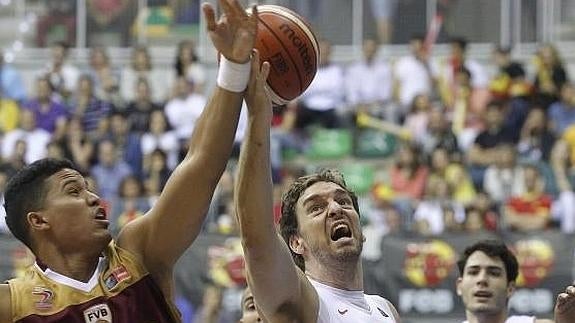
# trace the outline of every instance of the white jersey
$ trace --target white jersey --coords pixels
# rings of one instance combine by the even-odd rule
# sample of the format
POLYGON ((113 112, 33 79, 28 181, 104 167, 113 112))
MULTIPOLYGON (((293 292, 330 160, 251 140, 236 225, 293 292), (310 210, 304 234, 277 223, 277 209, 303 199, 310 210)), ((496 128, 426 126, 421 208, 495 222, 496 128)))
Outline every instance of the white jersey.
MULTIPOLYGON (((506 323, 534 323, 536 319, 535 317, 531 316, 509 316, 505 322, 506 323)), ((468 321, 465 321, 461 323, 468 323, 468 321)))
POLYGON ((379 296, 373 295, 367 295, 360 291, 349 291, 331 287, 313 280, 310 278, 309 280, 315 288, 319 297, 319 304, 318 323, 340 323, 373 322, 396 323, 389 305, 385 299, 379 296))

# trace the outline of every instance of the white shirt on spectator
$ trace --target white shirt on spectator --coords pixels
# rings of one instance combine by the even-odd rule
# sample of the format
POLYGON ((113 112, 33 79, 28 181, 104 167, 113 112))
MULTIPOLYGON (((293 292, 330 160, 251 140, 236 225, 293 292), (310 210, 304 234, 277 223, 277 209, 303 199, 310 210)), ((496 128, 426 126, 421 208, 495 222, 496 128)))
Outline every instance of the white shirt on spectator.
POLYGON ((120 86, 120 93, 122 97, 127 103, 135 100, 136 96, 137 81, 141 76, 147 80, 149 86, 152 99, 153 102, 163 102, 168 98, 168 94, 171 84, 165 80, 169 77, 169 73, 163 73, 160 71, 154 69, 145 73, 134 71, 132 67, 126 67, 121 71, 120 86))
MULTIPOLYGON (((475 60, 467 58, 464 63, 464 67, 470 72, 471 76, 471 84, 473 88, 487 88, 489 81, 489 76, 485 67, 481 64, 475 60)), ((442 81, 447 82, 447 84, 453 84, 453 69, 451 65, 444 59, 440 65, 438 71, 433 73, 440 77, 442 81)), ((433 67, 437 67, 435 64, 433 67)))
POLYGON ((412 102, 416 95, 421 94, 425 94, 430 95, 433 88, 433 82, 430 73, 423 62, 411 55, 409 56, 405 56, 399 59, 395 64, 393 73, 395 78, 399 85, 399 102, 402 106, 407 107, 411 106, 412 102))
POLYGON ((42 71, 40 76, 48 74, 51 82, 54 86, 58 86, 58 83, 62 81, 61 86, 63 86, 63 89, 69 92, 75 92, 78 86, 78 81, 80 77, 80 70, 75 66, 66 62, 60 69, 57 77, 54 72, 54 68, 52 63, 48 64, 45 69, 42 71), (54 79, 58 77, 58 76, 62 78, 60 80, 54 79))
MULTIPOLYGON (((440 202, 435 200, 425 200, 420 202, 414 214, 414 220, 416 221, 423 220, 427 222, 431 233, 435 235, 443 233, 445 226, 444 215, 445 211, 440 202)), ((451 202, 449 205, 454 213, 454 216, 457 223, 463 223, 465 220, 465 211, 462 205, 456 202, 451 202)))
POLYGON ((190 137, 193 131, 196 122, 202 112, 207 101, 204 96, 196 93, 192 93, 184 99, 178 97, 174 98, 167 103, 165 107, 165 113, 169 123, 174 129, 178 138, 181 139, 186 139, 190 137))
POLYGON ((174 131, 167 131, 157 136, 153 133, 147 132, 142 135, 141 142, 141 147, 143 155, 148 155, 152 153, 155 149, 160 149, 166 153, 167 157, 167 164, 168 168, 173 169, 177 166, 178 161, 178 157, 179 145, 178 138, 174 131))
POLYGON ((501 169, 495 166, 491 166, 487 168, 484 177, 483 188, 495 202, 505 202, 509 197, 522 195, 525 191, 525 182, 523 168, 519 166, 512 169, 501 169))
POLYGON ((352 105, 363 104, 380 103, 385 102, 391 99, 392 87, 391 69, 387 63, 380 61, 374 61, 370 64, 364 60, 362 61, 353 63, 348 69, 346 77, 347 101, 352 105))
POLYGON ((22 129, 15 129, 7 133, 6 134, 2 143, 2 155, 4 159, 12 158, 16 145, 19 140, 23 140, 26 144, 25 162, 29 164, 46 156, 46 145, 51 141, 51 136, 47 131, 37 128, 31 131, 26 131, 22 129))
POLYGON ((327 111, 332 109, 336 109, 343 106, 345 90, 344 86, 345 86, 342 68, 339 66, 334 64, 330 64, 319 68, 314 79, 306 91, 302 94, 301 99, 308 109, 318 111, 327 111))

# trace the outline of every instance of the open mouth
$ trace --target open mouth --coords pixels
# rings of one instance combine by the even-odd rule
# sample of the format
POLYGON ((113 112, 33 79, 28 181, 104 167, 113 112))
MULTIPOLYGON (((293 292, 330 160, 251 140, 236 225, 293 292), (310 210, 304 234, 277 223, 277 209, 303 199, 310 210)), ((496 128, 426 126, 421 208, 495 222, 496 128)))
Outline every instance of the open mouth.
POLYGON ((337 241, 344 238, 351 238, 352 236, 351 231, 348 225, 344 223, 340 223, 332 227, 331 235, 331 240, 333 241, 337 241))
POLYGON ((96 214, 95 219, 98 220, 107 220, 107 215, 105 209, 100 207, 97 211, 96 214))
POLYGON ((474 293, 473 296, 477 298, 481 298, 485 299, 490 298, 492 297, 492 293, 488 291, 478 291, 474 293))

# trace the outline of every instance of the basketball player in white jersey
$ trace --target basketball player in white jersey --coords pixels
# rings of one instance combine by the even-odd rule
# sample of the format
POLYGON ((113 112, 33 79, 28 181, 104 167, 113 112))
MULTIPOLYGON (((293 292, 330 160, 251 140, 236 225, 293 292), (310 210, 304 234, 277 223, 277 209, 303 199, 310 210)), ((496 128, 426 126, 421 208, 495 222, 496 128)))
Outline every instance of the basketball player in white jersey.
POLYGON ((261 313, 270 322, 301 322, 305 323, 344 322, 400 322, 398 314, 392 304, 382 297, 364 294, 362 268, 360 256, 364 239, 360 225, 357 198, 354 193, 348 190, 340 174, 334 171, 328 171, 298 179, 290 188, 283 198, 281 229, 285 241, 278 235, 273 219, 272 185, 270 163, 270 124, 272 116, 272 107, 265 86, 270 64, 264 63, 260 71, 253 70, 245 97, 249 116, 248 131, 241 151, 235 195, 236 210, 242 238, 248 273, 251 278, 250 286, 261 313))
POLYGON ((457 281, 457 294, 461 297, 466 309, 466 323, 552 323, 553 321, 545 319, 537 319, 531 316, 509 316, 507 309, 508 302, 515 289, 515 283, 518 273, 518 263, 516 258, 510 250, 502 242, 491 240, 478 242, 466 248, 458 264, 460 275, 457 281))

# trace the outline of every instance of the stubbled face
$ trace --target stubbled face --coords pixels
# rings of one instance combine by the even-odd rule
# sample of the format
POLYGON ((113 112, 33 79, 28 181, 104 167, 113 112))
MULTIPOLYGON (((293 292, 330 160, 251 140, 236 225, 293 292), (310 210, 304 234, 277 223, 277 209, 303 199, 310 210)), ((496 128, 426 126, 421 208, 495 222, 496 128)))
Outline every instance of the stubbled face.
POLYGON ((73 250, 92 250, 96 252, 101 251, 110 241, 111 237, 108 231, 109 222, 106 215, 105 209, 101 206, 99 197, 89 189, 86 180, 77 171, 70 169, 63 169, 46 179, 47 191, 43 208, 37 212, 45 219, 51 232, 50 237, 54 240, 58 240, 59 244, 63 249, 73 250))
POLYGON ((241 323, 248 323, 265 322, 260 316, 258 312, 254 298, 250 289, 246 288, 243 295, 242 300, 242 316, 240 320, 241 323))
POLYGON ((514 290, 514 283, 508 283, 506 270, 503 261, 498 258, 491 258, 481 251, 476 251, 469 257, 464 269, 462 277, 458 278, 457 285, 457 292, 461 297, 467 312, 476 315, 496 315, 506 311, 507 302, 514 290))
POLYGON ((306 263, 312 259, 324 266, 329 266, 333 264, 356 262, 361 254, 363 243, 363 237, 359 220, 359 215, 353 206, 352 200, 348 192, 338 185, 332 182, 317 182, 306 189, 296 203, 296 213, 298 218, 299 234, 299 249, 295 248, 295 252, 302 254, 306 263))

